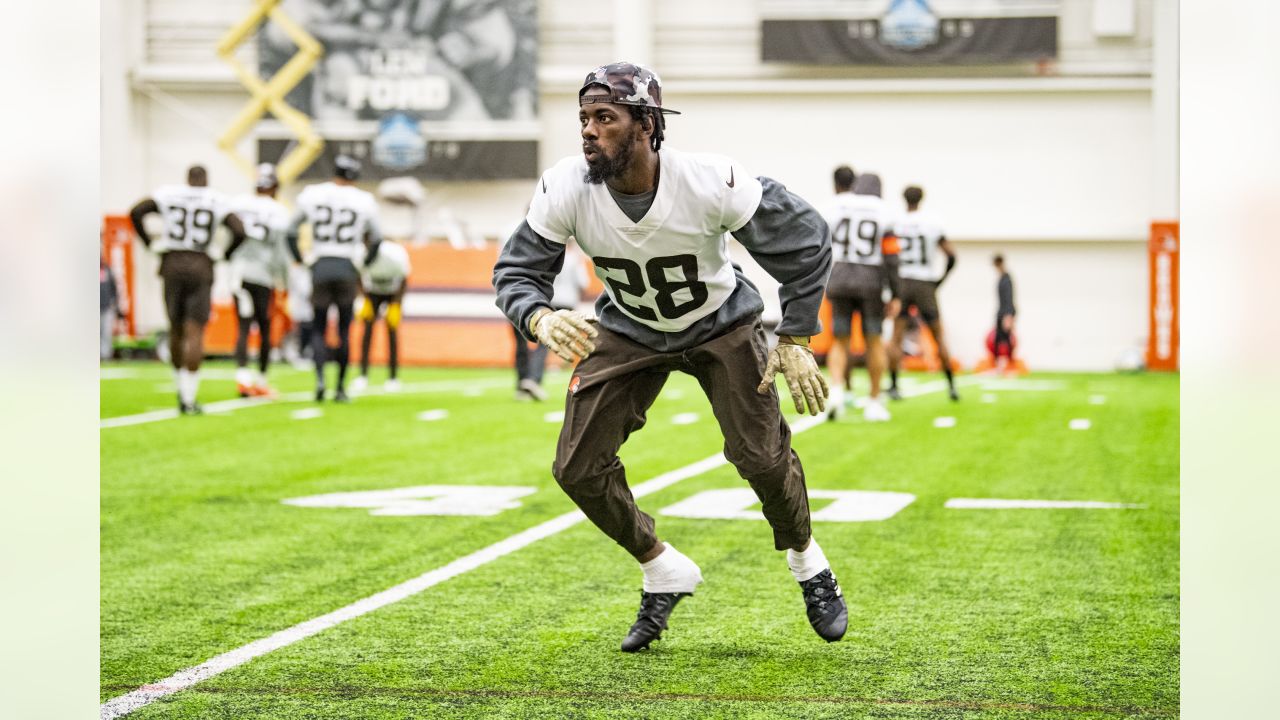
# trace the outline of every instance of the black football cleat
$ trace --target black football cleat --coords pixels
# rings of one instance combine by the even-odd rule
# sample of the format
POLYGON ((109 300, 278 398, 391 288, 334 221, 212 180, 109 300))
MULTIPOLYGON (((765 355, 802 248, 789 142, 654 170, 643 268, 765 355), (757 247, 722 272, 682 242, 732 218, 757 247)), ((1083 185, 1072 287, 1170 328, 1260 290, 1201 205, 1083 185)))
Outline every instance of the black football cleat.
POLYGON ((185 415, 203 415, 204 413, 202 406, 197 402, 189 405, 180 403, 180 414, 185 415))
POLYGON ((960 399, 958 393, 954 387, 949 389, 949 396, 952 401, 958 402, 960 399))
POLYGON ((345 404, 350 402, 350 399, 346 393, 344 389, 338 389, 335 393, 333 398, 334 402, 339 403, 345 404))
POLYGON ((812 578, 799 583, 803 592, 807 615, 811 625, 817 634, 828 642, 839 641, 844 635, 847 628, 847 609, 840 589, 832 571, 828 568, 812 578))
POLYGON ((887 394, 889 398, 895 401, 899 401, 903 399, 903 396, 899 389, 895 386, 893 386, 887 389, 887 394))
POLYGON ((651 593, 642 591, 642 598, 636 621, 631 627, 621 646, 621 651, 632 653, 645 649, 655 640, 659 639, 663 630, 667 629, 667 620, 674 608, 681 598, 692 595, 692 593, 651 593))
POLYGON ((315 392, 315 402, 323 402, 324 400, 326 389, 324 385, 317 385, 315 392))

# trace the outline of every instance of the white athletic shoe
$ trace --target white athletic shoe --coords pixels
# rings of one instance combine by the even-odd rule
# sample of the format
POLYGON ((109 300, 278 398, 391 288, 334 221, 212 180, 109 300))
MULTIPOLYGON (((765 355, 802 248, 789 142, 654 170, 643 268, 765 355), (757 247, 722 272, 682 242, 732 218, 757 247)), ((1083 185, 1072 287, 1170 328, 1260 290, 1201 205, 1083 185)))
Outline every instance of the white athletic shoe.
POLYGON ((523 379, 518 384, 518 388, 534 400, 540 402, 547 400, 547 393, 539 384, 531 379, 523 379))
POLYGON ((357 376, 352 382, 350 388, 351 394, 355 395, 357 394, 361 394, 366 390, 368 383, 367 377, 363 376, 357 376))
POLYGON ((387 393, 398 393, 401 389, 401 385, 398 379, 388 379, 384 384, 384 391, 387 393))
POLYGON ((863 416, 865 421, 872 422, 885 422, 891 420, 891 415, 880 399, 876 398, 868 401, 863 408, 863 416))

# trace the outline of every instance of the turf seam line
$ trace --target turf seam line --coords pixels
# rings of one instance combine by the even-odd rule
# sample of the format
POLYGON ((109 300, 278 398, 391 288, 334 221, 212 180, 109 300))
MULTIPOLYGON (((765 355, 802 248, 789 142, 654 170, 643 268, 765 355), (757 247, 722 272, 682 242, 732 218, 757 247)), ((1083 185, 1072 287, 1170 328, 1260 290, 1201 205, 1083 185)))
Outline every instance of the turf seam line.
MULTIPOLYGON (((459 391, 471 388, 491 388, 504 387, 510 384, 507 380, 490 379, 471 382, 428 382, 403 385, 397 393, 388 393, 381 389, 369 388, 358 397, 387 396, 459 391)), ((252 407, 270 406, 280 404, 314 401, 314 393, 309 390, 279 395, 274 398, 236 398, 203 405, 205 412, 214 414, 252 407)), ((100 418, 100 429, 131 426, 178 418, 181 414, 175 409, 163 409, 129 415, 100 418)))
MULTIPOLYGON (((181 670, 168 677, 107 701, 100 706, 100 720, 113 720, 270 652, 290 645, 337 625, 417 594, 456 576, 475 569, 540 540, 571 528, 587 518, 581 511, 575 510, 541 523, 409 580, 321 616, 303 622, 214 657, 198 665, 181 670)), ((681 481, 727 464, 722 452, 657 476, 632 488, 633 497, 639 498, 662 490, 681 481)), ((803 417, 790 423, 794 435, 828 422, 825 415, 803 417)), ((934 384, 924 383, 908 396, 916 396, 942 390, 946 382, 938 381, 934 384)))
POLYGON ((765 704, 866 705, 922 707, 978 711, 1007 710, 1031 713, 1058 712, 1177 717, 1175 709, 1141 706, 1069 705, 1031 702, 926 698, 884 698, 834 695, 828 696, 801 695, 788 697, 750 694, 611 692, 500 689, 482 688, 366 687, 339 686, 329 687, 255 687, 249 686, 215 687, 205 686, 192 691, 212 695, 270 696, 275 695, 338 697, 345 699, 373 697, 418 698, 422 699, 443 698, 583 700, 613 702, 708 702, 765 704))

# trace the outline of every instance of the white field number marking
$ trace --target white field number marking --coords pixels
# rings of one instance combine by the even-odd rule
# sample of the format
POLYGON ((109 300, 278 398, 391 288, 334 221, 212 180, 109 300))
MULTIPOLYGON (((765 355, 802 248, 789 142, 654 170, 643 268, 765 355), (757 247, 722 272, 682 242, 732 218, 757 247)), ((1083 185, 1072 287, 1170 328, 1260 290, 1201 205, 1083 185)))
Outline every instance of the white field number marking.
POLYGON ((1091 426, 1091 420, 1084 418, 1077 418, 1069 421, 1068 429, 1075 430, 1088 430, 1091 426))
MULTIPOLYGON (((848 522, 884 521, 892 517, 915 500, 915 496, 907 493, 867 491, 838 491, 809 489, 809 498, 832 499, 831 503, 810 515, 813 521, 848 522)), ((704 491, 658 511, 663 515, 682 518, 765 520, 761 511, 749 509, 760 501, 749 487, 704 491)))
POLYGON ((933 425, 936 428, 951 428, 956 426, 956 418, 948 416, 934 418, 933 425))
POLYGON ((680 413, 672 417, 671 422, 676 425, 688 425, 698 422, 699 417, 698 413, 688 412, 685 413, 680 413))
POLYGON ((427 485, 383 490, 334 493, 286 499, 282 503, 301 507, 324 508, 368 508, 372 516, 408 516, 431 515, 464 516, 492 516, 521 505, 518 499, 537 491, 532 487, 427 485))
POLYGON ((951 498, 945 504, 945 508, 956 509, 1120 509, 1145 508, 1145 505, 1095 501, 1028 500, 1012 499, 980 498, 951 498))
POLYGON ((564 411, 552 411, 554 412, 549 412, 544 415, 544 421, 548 423, 562 423, 564 419, 564 411))
POLYGON ((443 420, 447 418, 449 414, 447 410, 439 409, 434 409, 430 410, 424 411, 417 415, 418 420, 427 422, 443 420))
POLYGON ((291 413, 291 418, 295 420, 303 420, 319 418, 323 415, 323 411, 317 408, 306 408, 302 409, 296 410, 291 413))

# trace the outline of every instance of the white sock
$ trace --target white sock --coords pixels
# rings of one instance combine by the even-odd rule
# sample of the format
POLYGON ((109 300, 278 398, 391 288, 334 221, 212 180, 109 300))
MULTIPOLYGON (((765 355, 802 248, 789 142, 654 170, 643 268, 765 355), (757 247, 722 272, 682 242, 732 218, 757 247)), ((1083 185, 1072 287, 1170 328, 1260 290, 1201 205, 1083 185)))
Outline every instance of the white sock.
POLYGON ((200 385, 199 370, 194 371, 189 371, 190 399, 191 404, 195 404, 198 393, 199 383, 200 385))
POLYGON ((267 383, 265 373, 259 371, 255 371, 254 374, 256 386, 261 387, 266 387, 267 383))
POLYGON ((179 399, 185 405, 192 405, 194 393, 191 391, 190 372, 184 368, 179 368, 176 374, 176 381, 179 399))
POLYGON ((692 592, 702 581, 700 569, 692 560, 665 542, 665 550, 652 560, 640 564, 644 575, 643 582, 643 590, 651 593, 692 592))
POLYGON ((253 382, 253 375, 249 368, 245 367, 241 367, 236 369, 236 381, 238 385, 249 387, 253 382))
POLYGON ((805 582, 831 566, 815 539, 811 538, 807 549, 802 552, 798 552, 793 549, 787 549, 787 562, 790 569, 797 582, 805 582))
POLYGON ((839 383, 833 381, 830 385, 830 390, 828 402, 828 407, 838 407, 843 403, 844 395, 844 389, 839 383))

